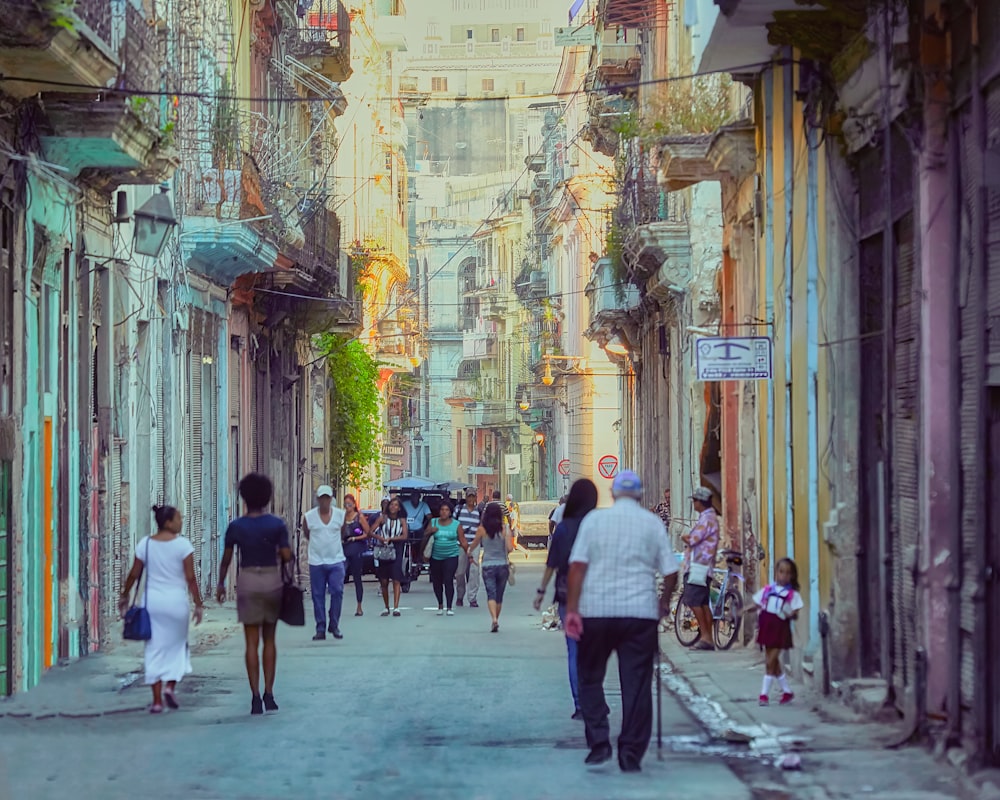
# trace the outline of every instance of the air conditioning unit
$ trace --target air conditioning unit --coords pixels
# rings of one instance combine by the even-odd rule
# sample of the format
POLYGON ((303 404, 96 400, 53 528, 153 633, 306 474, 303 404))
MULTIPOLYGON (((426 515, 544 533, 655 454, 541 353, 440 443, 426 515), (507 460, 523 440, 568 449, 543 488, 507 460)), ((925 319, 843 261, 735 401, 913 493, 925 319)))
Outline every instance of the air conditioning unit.
POLYGON ((394 428, 400 427, 400 419, 401 419, 399 415, 394 415, 390 417, 390 426, 394 428))

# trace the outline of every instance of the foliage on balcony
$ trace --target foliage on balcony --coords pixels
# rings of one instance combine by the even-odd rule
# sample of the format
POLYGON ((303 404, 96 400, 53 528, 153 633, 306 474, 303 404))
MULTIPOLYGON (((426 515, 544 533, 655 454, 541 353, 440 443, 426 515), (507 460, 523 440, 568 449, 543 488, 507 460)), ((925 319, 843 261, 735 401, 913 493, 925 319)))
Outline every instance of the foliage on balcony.
POLYGON ((378 474, 381 455, 379 440, 381 432, 378 383, 380 376, 380 367, 361 342, 329 334, 322 334, 316 337, 314 344, 319 353, 325 356, 333 388, 329 394, 330 402, 328 434, 329 438, 330 478, 334 486, 364 487, 372 474, 378 474))
POLYGON ((661 91, 644 101, 643 109, 626 112, 614 123, 613 130, 624 140, 637 139, 646 146, 667 135, 700 134, 709 133, 736 119, 741 111, 733 107, 733 80, 728 74, 714 74, 694 77, 690 79, 672 81, 661 91))

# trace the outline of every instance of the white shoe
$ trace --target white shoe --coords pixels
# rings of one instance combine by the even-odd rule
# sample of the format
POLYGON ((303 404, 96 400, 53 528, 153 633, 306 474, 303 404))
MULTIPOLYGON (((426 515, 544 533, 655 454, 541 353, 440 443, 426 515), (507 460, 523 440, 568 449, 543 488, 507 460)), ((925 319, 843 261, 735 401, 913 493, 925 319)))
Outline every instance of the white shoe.
POLYGON ((452 609, 448 609, 447 612, 446 612, 448 616, 453 616, 456 614, 455 613, 452 609))
POLYGON ((436 613, 437 616, 441 616, 445 614, 444 610, 439 608, 436 613))

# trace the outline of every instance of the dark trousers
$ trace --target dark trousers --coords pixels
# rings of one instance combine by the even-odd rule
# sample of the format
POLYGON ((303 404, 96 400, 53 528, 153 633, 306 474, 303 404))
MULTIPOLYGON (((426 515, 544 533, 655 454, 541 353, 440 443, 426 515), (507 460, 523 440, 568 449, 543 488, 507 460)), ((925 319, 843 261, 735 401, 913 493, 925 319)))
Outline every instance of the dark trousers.
POLYGON ((455 556, 445 559, 430 559, 430 575, 435 595, 440 608, 446 598, 448 610, 452 608, 455 590, 455 578, 457 571, 459 556, 455 556))
POLYGON ((622 698, 622 728, 618 743, 619 763, 639 765, 648 747, 652 731, 652 682, 654 659, 658 642, 656 621, 636 618, 585 618, 583 635, 580 641, 577 656, 580 707, 585 722, 588 747, 610 743, 609 711, 605 701, 604 684, 608 660, 612 652, 617 652, 622 698))
POLYGON ((356 600, 359 605, 362 603, 364 591, 362 583, 363 573, 363 556, 361 552, 347 554, 346 559, 347 573, 353 582, 356 596, 356 600))

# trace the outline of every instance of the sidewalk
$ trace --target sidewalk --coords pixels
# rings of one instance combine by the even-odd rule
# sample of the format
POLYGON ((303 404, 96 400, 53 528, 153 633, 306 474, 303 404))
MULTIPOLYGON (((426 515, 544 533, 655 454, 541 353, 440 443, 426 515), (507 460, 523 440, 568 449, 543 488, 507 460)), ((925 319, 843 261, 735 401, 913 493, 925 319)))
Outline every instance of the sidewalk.
POLYGON ((678 645, 671 627, 661 635, 662 660, 661 674, 664 686, 681 699, 691 714, 706 728, 709 748, 716 746, 730 753, 735 763, 730 764, 754 792, 754 796, 803 800, 868 797, 883 800, 963 800, 985 796, 948 762, 937 760, 921 746, 893 747, 905 739, 907 732, 901 725, 880 722, 858 714, 833 699, 828 699, 794 683, 795 700, 787 706, 777 705, 780 694, 775 689, 770 707, 758 706, 764 660, 763 655, 755 646, 712 652, 689 650, 678 645), (784 769, 779 765, 789 754, 801 758, 801 769, 784 769))
MULTIPOLYGON (((111 649, 72 661, 64 666, 55 666, 46 672, 39 683, 29 691, 16 694, 8 698, 0 698, 0 717, 42 720, 57 717, 82 719, 145 711, 150 703, 149 691, 143 683, 143 643, 120 640, 120 622, 116 627, 117 638, 111 649)), ((197 655, 213 648, 238 630, 234 606, 221 606, 213 603, 206 609, 206 616, 201 625, 190 627, 191 654, 197 655)))

